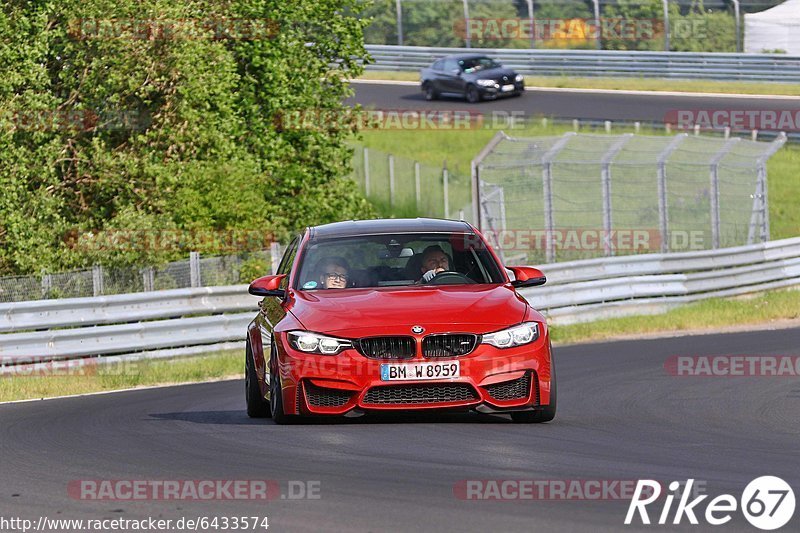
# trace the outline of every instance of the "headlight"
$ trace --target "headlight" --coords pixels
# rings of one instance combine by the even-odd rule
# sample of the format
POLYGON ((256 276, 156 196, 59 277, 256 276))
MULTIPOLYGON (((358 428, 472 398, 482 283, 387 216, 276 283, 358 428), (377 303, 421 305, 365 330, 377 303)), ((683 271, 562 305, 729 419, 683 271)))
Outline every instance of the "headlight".
POLYGON ((537 340, 539 336, 539 330, 538 323, 534 322, 529 322, 496 332, 482 335, 482 343, 491 345, 500 348, 507 348, 527 344, 537 340))
POLYGON ((523 75, 519 74, 517 74, 515 78, 515 82, 522 82, 524 79, 523 75))
POLYGON ((493 80, 484 79, 480 79, 476 81, 477 84, 484 87, 491 87, 496 85, 496 82, 493 80))
POLYGON ((324 355, 335 355, 339 353, 343 350, 352 347, 352 343, 348 340, 325 336, 319 334, 303 331, 292 331, 287 333, 289 341, 292 347, 300 351, 308 353, 316 353, 324 355))

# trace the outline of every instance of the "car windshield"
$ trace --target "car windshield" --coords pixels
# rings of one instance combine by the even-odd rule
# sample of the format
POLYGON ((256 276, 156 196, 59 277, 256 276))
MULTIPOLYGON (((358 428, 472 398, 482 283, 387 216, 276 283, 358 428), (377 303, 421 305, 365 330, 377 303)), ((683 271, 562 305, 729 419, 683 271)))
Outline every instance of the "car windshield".
POLYGON ((389 234, 334 238, 314 239, 305 244, 294 289, 307 290, 414 286, 422 284, 438 285, 469 284, 495 284, 504 282, 500 267, 479 237, 474 234, 427 233, 423 234, 389 234), (430 274, 428 279, 424 279, 424 275, 432 269, 435 275, 430 274))
POLYGON ((500 64, 492 59, 487 57, 476 57, 460 60, 459 63, 460 66, 465 73, 470 73, 500 67, 500 64))

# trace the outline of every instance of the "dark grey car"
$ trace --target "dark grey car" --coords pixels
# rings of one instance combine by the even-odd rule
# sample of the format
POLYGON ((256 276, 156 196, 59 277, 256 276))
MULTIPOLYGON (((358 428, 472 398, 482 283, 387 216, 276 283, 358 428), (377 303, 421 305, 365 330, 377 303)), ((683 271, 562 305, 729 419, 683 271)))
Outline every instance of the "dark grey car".
POLYGON ((524 90, 524 83, 523 76, 508 68, 504 68, 501 64, 486 56, 475 54, 462 54, 449 56, 436 60, 430 67, 421 70, 421 88, 425 95, 427 100, 433 100, 442 95, 448 95, 466 98, 469 102, 474 103, 484 99, 492 99, 503 96, 520 96, 524 90))

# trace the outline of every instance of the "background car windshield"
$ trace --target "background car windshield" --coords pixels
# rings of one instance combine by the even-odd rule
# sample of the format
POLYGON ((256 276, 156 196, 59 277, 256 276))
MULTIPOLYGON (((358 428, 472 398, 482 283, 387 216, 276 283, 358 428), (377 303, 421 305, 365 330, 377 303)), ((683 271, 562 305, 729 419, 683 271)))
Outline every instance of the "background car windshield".
POLYGON ((323 278, 331 268, 332 260, 345 263, 347 274, 347 288, 410 286, 417 284, 423 276, 423 255, 425 250, 438 246, 447 257, 449 265, 447 271, 459 273, 447 277, 446 284, 487 284, 504 282, 500 268, 480 238, 473 234, 395 234, 321 239, 308 241, 302 256, 298 279, 294 288, 301 290, 315 290, 324 288, 323 278))
POLYGON ((467 73, 499 67, 501 65, 489 57, 479 57, 475 58, 470 58, 459 61, 461 68, 467 73))

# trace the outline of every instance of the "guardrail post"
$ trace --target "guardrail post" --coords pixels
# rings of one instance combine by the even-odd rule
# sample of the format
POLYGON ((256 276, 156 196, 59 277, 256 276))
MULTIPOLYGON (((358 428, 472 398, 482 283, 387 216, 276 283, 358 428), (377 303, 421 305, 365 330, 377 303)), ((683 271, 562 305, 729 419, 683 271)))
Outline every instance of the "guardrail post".
POLYGON ((146 292, 154 291, 154 270, 152 267, 148 267, 141 270, 141 273, 143 277, 143 290, 146 292))
POLYGON ((419 162, 415 161, 414 164, 415 186, 415 200, 416 210, 419 212, 421 201, 421 195, 420 172, 420 166, 419 162))
POLYGON ((201 287, 200 255, 199 252, 190 252, 189 264, 190 268, 190 283, 191 287, 201 287))
POLYGON ((567 132, 543 155, 542 159, 544 210, 545 242, 545 249, 546 263, 551 263, 555 262, 555 258, 554 223, 553 198, 552 185, 552 171, 555 158, 561 150, 565 147, 569 140, 577 135, 575 132, 567 132))
POLYGON ((104 293, 104 287, 103 270, 102 266, 98 265, 94 265, 92 268, 93 292, 93 296, 97 297, 104 293))
POLYGON ((718 170, 720 162, 724 157, 741 139, 737 137, 727 140, 721 149, 715 154, 710 163, 710 194, 711 216, 712 246, 715 250, 720 247, 721 234, 720 203, 719 178, 718 170))
POLYGON ((611 187, 611 164, 613 159, 630 139, 633 138, 633 134, 628 133, 623 135, 618 141, 613 144, 603 157, 601 163, 602 196, 603 202, 604 252, 606 256, 614 255, 611 244, 612 216, 611 187))
POLYGON ((447 166, 446 159, 443 164, 442 176, 443 180, 443 186, 444 208, 444 218, 449 220, 449 185, 448 183, 449 179, 447 166))
POLYGON ((689 136, 685 133, 681 133, 676 136, 661 153, 657 160, 658 189, 659 203, 659 221, 661 245, 660 249, 662 253, 668 252, 670 247, 669 234, 667 184, 666 166, 668 158, 675 150, 681 142, 689 136))
POLYGON ((363 149, 364 175, 365 179, 365 197, 369 197, 370 193, 370 178, 369 155, 369 150, 366 146, 363 149))
POLYGON ((390 154, 388 157, 389 183, 390 207, 394 207, 395 187, 394 159, 394 156, 390 154))

